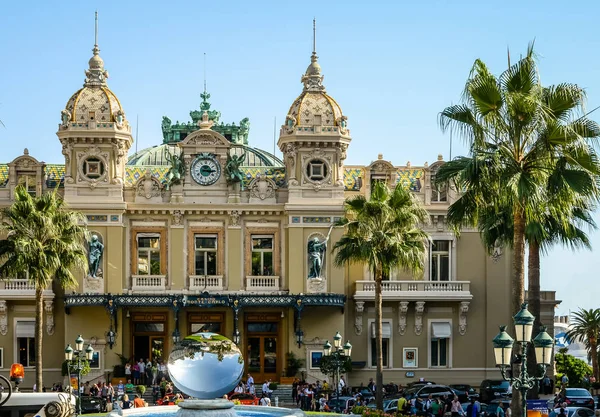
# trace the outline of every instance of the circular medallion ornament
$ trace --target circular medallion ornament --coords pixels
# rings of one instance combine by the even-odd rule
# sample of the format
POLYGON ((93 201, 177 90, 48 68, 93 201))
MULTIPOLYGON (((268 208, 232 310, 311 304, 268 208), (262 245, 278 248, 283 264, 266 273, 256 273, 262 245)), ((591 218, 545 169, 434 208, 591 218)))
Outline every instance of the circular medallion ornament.
POLYGON ((221 167, 217 159, 213 154, 205 153, 200 153, 191 164, 190 172, 193 179, 199 184, 205 186, 211 185, 217 182, 221 174, 221 167))

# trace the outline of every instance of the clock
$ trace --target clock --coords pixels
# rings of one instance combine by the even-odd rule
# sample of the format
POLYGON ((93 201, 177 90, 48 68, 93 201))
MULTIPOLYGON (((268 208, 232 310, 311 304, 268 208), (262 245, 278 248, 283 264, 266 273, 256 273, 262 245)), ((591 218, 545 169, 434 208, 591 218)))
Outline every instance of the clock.
POLYGON ((191 164, 190 172, 193 179, 200 185, 206 186, 214 184, 220 178, 221 172, 221 167, 214 154, 206 153, 200 153, 191 164))

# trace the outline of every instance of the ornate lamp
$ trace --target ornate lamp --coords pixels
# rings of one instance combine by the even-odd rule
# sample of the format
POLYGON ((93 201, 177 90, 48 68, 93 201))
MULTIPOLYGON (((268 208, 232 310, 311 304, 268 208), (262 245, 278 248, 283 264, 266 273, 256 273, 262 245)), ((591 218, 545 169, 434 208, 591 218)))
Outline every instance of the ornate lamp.
POLYGON ((174 344, 175 344, 179 343, 180 339, 181 339, 179 330, 177 329, 179 328, 175 328, 175 329, 172 334, 172 339, 174 344))
POLYGON ((333 339, 334 343, 334 347, 337 349, 341 348, 342 342, 342 335, 338 332, 337 331, 333 339))
POLYGON ((546 331, 546 327, 542 326, 539 334, 535 338, 533 342, 535 349, 536 361, 540 364, 547 366, 551 365, 551 359, 554 345, 554 341, 546 331))
POLYGON ((500 333, 493 339, 493 343, 496 366, 501 367, 506 367, 510 366, 512 348, 514 343, 514 341, 506 331, 506 326, 500 326, 500 333))
POLYGON ((75 341, 75 346, 76 344, 75 350, 78 351, 78 352, 83 350, 84 340, 80 334, 75 341))
POLYGON ((304 334, 302 329, 299 328, 296 332, 296 342, 299 348, 302 346, 303 342, 303 338, 304 334))
POLYGON ((348 357, 351 356, 352 346, 348 340, 344 345, 343 347, 344 351, 344 355, 348 357))
POLYGON ((94 350, 91 345, 92 344, 89 344, 85 351, 85 355, 87 360, 90 361, 93 359, 94 350))
POLYGON ((535 319, 533 315, 527 309, 528 303, 523 303, 519 312, 513 318, 515 326, 515 331, 516 341, 520 343, 526 343, 531 341, 533 325, 535 319))
POLYGON ((70 344, 68 344, 64 352, 65 354, 65 360, 70 361, 72 360, 74 351, 70 344))
POLYGON ((113 327, 111 327, 106 336, 107 336, 107 342, 109 346, 110 349, 112 349, 116 341, 116 334, 112 328, 113 327))
POLYGON ((233 342, 237 345, 239 345, 240 341, 240 333, 238 329, 236 329, 233 335, 233 342))
POLYGON ((325 345, 323 346, 323 350, 324 356, 330 356, 331 354, 332 349, 332 345, 328 342, 330 341, 326 341, 325 345))

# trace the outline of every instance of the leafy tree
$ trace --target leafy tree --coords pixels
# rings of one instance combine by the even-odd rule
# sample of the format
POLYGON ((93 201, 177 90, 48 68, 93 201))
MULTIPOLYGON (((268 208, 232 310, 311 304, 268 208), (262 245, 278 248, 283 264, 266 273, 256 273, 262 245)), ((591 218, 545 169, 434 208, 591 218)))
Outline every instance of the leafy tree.
MULTIPOLYGON (((496 238, 503 244, 509 236, 514 254, 512 280, 512 312, 516 313, 524 299, 524 279, 525 247, 527 227, 543 218, 543 212, 552 213, 548 198, 568 190, 579 195, 597 197, 598 158, 589 140, 600 136, 600 127, 581 113, 586 94, 579 86, 565 83, 547 87, 541 85, 532 43, 524 56, 496 78, 481 60, 477 59, 467 80, 462 103, 448 107, 440 113, 441 130, 455 129, 469 144, 469 156, 462 156, 441 166, 436 176, 437 181, 450 181, 461 192, 459 198, 449 207, 448 219, 457 229, 464 225, 478 227, 487 246, 499 243, 486 234, 491 229, 497 233, 496 238), (496 220, 505 224, 497 226, 496 220), (508 225, 509 233, 503 230, 508 225)), ((515 398, 513 412, 514 417, 521 417, 520 398, 515 398)), ((568 218, 573 207, 561 205, 562 218, 568 218)), ((535 246, 538 242, 534 240, 534 254, 539 252, 535 246)), ((539 274, 535 267, 532 274, 539 274)))
POLYGON ((579 311, 572 313, 571 328, 565 335, 568 342, 580 342, 584 343, 588 352, 588 356, 591 357, 593 374, 597 382, 599 379, 598 348, 600 333, 600 308, 595 309, 580 309, 579 311))
POLYGON ((87 260, 86 249, 84 244, 86 233, 83 223, 83 216, 79 213, 69 210, 56 191, 33 197, 20 185, 15 191, 15 199, 12 205, 2 210, 0 229, 6 232, 8 238, 0 241, 0 278, 7 279, 25 275, 35 287, 35 350, 36 360, 35 365, 37 390, 41 392, 43 385, 42 375, 43 305, 43 291, 55 281, 63 288, 75 287, 78 281, 73 274, 72 270, 87 271, 87 260))
POLYGON ((369 200, 361 195, 346 200, 345 205, 346 216, 336 223, 336 226, 346 226, 346 232, 334 247, 336 266, 342 266, 347 262, 367 265, 372 273, 375 281, 375 330, 377 367, 376 372, 376 404, 378 409, 383 409, 382 301, 382 283, 384 276, 388 276, 393 269, 402 269, 410 272, 415 276, 422 276, 428 235, 418 226, 428 221, 428 215, 414 196, 402 187, 397 187, 392 191, 382 182, 376 182, 369 200))
MULTIPOLYGON (((335 365, 335 359, 331 356, 323 356, 319 364, 320 370, 323 374, 332 377, 336 377, 337 368, 335 365)), ((346 357, 344 361, 341 366, 340 373, 347 373, 352 371, 352 363, 350 357, 346 357)), ((333 389, 337 389, 337 387, 330 387, 333 389)))
POLYGON ((559 385, 559 382, 565 372, 569 380, 569 386, 581 387, 583 384, 584 377, 591 374, 592 368, 584 361, 566 353, 556 353, 555 357, 557 370, 556 379, 556 384, 559 385))

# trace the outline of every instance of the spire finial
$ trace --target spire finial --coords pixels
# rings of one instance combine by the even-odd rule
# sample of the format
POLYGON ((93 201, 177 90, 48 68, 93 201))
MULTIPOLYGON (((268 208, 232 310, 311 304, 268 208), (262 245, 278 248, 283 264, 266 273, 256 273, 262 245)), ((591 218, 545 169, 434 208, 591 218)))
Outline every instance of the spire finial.
POLYGON ((316 55, 316 18, 313 18, 313 55, 316 55))
POLYGON ((203 67, 204 73, 204 92, 205 94, 207 90, 206 81, 206 54, 204 51, 204 69, 203 67))
POLYGON ((97 47, 98 47, 98 13, 96 9, 95 14, 95 37, 94 46, 97 47))
POLYGON ((96 10, 95 15, 95 29, 93 55, 89 62, 89 67, 86 71, 86 78, 84 86, 88 87, 93 86, 106 86, 106 80, 108 77, 108 72, 104 68, 104 63, 102 59, 99 55, 100 50, 98 44, 98 13, 96 10))

